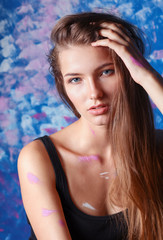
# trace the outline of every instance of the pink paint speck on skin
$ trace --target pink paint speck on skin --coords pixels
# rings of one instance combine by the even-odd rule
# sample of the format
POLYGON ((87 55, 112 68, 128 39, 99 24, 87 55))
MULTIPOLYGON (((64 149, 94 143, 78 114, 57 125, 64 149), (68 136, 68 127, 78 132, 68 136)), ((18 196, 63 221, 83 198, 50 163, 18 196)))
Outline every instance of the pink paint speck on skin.
POLYGON ((94 130, 90 127, 90 129, 93 135, 95 136, 96 135, 94 130))
POLYGON ((99 160, 99 157, 95 155, 90 155, 92 156, 81 156, 79 157, 79 161, 86 162, 90 162, 91 160, 95 160, 95 161, 99 160))
POLYGON ((36 184, 40 183, 40 181, 35 175, 31 173, 27 173, 27 177, 30 183, 32 184, 36 184))
POLYGON ((65 226, 65 224, 63 220, 59 220, 59 225, 63 227, 65 226))
POLYGON ((42 216, 45 217, 46 217, 58 211, 56 210, 51 210, 43 208, 42 209, 42 216))
POLYGON ((131 56, 132 57, 130 57, 133 63, 138 66, 143 67, 143 65, 141 63, 131 56))

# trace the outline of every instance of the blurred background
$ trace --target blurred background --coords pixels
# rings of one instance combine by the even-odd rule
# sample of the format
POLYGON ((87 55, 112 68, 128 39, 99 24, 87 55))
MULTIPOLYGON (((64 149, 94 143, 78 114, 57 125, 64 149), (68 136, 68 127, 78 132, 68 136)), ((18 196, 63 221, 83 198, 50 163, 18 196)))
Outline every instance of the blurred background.
MULTIPOLYGON (((54 0, 1 0, 0 3, 0 240, 23 240, 28 239, 29 231, 21 198, 20 189, 17 172, 17 158, 22 147, 37 137, 53 133, 63 128, 74 121, 75 117, 61 102, 56 92, 53 78, 49 72, 49 65, 47 60, 47 56, 51 47, 49 38, 51 30, 57 20, 64 15, 74 13, 86 11, 106 12, 113 13, 135 24, 145 32, 149 39, 147 46, 149 50, 146 56, 147 59, 158 72, 163 75, 163 48, 162 43, 163 15, 163 1, 159 0, 54 0)), ((152 102, 156 129, 157 128, 163 129, 163 116, 152 102)))

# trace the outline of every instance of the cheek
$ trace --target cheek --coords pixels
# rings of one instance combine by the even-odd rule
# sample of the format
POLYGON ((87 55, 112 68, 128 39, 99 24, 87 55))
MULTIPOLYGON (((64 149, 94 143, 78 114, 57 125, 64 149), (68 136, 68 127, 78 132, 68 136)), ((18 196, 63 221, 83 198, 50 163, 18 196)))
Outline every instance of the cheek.
POLYGON ((105 91, 109 94, 107 95, 111 95, 111 96, 115 94, 118 90, 119 86, 119 82, 118 79, 114 79, 112 82, 111 80, 107 86, 107 88, 105 84, 105 91))
POLYGON ((66 89, 67 95, 68 96, 70 100, 76 108, 78 106, 80 107, 84 100, 84 95, 82 91, 80 90, 82 89, 74 88, 72 89, 66 89))
POLYGON ((116 92, 116 88, 113 86, 108 86, 106 87, 105 85, 105 88, 103 92, 103 97, 109 99, 107 100, 111 100, 114 95, 116 92))

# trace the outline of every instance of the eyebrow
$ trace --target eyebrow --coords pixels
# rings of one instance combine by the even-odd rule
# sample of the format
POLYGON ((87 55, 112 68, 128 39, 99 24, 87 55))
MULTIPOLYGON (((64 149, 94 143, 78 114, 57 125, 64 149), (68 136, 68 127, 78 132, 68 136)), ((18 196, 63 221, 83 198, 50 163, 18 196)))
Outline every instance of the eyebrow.
MULTIPOLYGON (((95 71, 97 71, 107 66, 113 65, 113 63, 105 63, 103 64, 96 69, 95 71)), ((77 76, 82 74, 79 73, 68 73, 64 75, 64 77, 71 76, 77 76)))

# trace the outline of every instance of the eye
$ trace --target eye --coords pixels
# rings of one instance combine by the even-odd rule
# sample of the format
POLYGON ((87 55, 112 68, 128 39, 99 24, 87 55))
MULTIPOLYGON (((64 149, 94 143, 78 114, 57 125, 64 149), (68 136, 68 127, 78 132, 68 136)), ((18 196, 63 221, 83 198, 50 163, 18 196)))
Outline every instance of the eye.
POLYGON ((112 74, 114 71, 113 69, 107 69, 103 71, 102 71, 101 75, 107 76, 112 74))
POLYGON ((77 77, 75 78, 73 78, 68 81, 71 83, 77 83, 81 81, 81 79, 77 77))

